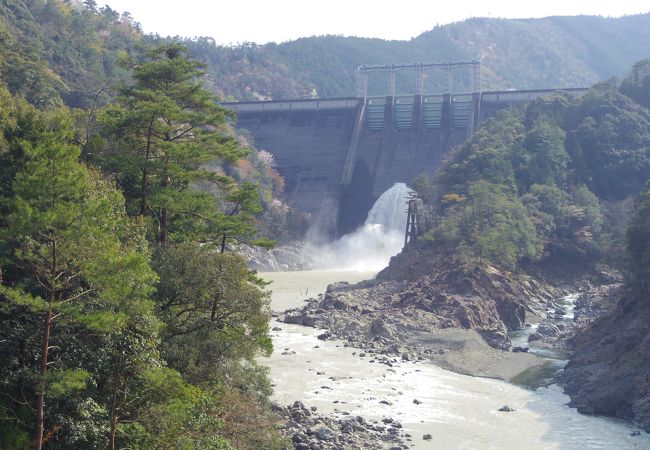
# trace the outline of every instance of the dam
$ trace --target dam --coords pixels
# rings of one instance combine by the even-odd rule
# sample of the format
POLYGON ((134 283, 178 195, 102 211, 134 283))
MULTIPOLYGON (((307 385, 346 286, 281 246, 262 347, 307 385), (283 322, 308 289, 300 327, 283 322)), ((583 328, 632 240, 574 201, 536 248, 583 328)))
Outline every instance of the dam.
POLYGON ((418 175, 434 176, 453 147, 466 141, 482 123, 507 107, 562 92, 574 95, 583 95, 587 88, 479 92, 400 96, 392 95, 376 97, 361 96, 344 98, 230 102, 221 105, 238 113, 236 127, 252 136, 256 148, 273 153, 275 167, 285 180, 285 194, 290 203, 310 214, 312 222, 324 237, 337 237, 352 231, 364 223, 369 210, 382 193, 398 182, 409 183, 418 175))

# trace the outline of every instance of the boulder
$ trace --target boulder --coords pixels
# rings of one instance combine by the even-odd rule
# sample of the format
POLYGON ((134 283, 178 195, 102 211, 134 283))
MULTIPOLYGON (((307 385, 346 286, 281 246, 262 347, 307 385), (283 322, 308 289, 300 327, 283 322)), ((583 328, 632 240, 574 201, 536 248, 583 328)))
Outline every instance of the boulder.
POLYGON ((326 289, 326 294, 329 294, 337 290, 340 290, 350 286, 350 283, 345 281, 339 281, 341 282, 336 282, 328 285, 326 289))
POLYGON ((320 428, 314 432, 314 436, 320 440, 323 441, 332 441, 336 440, 336 435, 330 428, 324 427, 320 428))
POLYGON ((317 336, 317 339, 322 340, 326 340, 331 338, 332 336, 332 334, 328 331, 325 332, 317 336))
POLYGON ((371 322, 369 332, 371 337, 377 337, 392 338, 395 332, 394 328, 385 322, 381 319, 376 319, 371 322))
POLYGON ((556 325, 549 323, 541 323, 538 328, 536 332, 537 333, 544 337, 556 337, 560 335, 561 333, 559 329, 556 325))

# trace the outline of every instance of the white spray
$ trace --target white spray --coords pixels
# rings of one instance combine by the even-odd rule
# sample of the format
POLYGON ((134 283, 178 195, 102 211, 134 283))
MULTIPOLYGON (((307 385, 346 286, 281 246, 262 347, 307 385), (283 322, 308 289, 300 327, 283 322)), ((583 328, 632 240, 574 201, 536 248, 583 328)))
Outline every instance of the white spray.
POLYGON ((325 269, 331 269, 363 271, 380 270, 386 267, 391 257, 400 252, 403 246, 406 223, 406 204, 409 190, 404 183, 397 183, 381 195, 368 214, 365 224, 353 232, 344 236, 337 241, 321 246, 311 246, 306 249, 320 264, 325 269))

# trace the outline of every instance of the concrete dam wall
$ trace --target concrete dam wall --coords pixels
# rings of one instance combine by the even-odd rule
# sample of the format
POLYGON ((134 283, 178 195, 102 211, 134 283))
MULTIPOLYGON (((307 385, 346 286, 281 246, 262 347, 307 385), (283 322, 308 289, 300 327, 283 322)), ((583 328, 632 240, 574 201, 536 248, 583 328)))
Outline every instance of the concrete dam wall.
MULTIPOLYGON (((288 200, 298 208, 311 214, 312 222, 324 236, 338 236, 352 231, 364 222, 368 212, 379 196, 397 182, 409 183, 420 174, 434 175, 453 147, 470 137, 479 124, 510 105, 531 100, 561 90, 540 90, 536 91, 512 91, 465 94, 397 97, 353 98, 227 103, 222 104, 238 113, 237 129, 246 129, 254 139, 255 146, 274 154, 276 168, 285 179, 285 193, 288 200)), ((562 90, 581 95, 585 89, 562 90)))

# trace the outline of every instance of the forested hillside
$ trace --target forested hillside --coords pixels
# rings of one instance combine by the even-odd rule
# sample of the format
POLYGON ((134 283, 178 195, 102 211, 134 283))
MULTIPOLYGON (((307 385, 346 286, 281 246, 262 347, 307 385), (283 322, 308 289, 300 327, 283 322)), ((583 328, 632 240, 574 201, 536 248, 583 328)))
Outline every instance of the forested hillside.
MULTIPOLYGON (((259 218, 281 179, 270 170, 270 161, 248 147, 227 122, 232 116, 204 86, 205 73, 180 44, 114 51, 101 39, 119 29, 125 19, 112 16, 103 30, 86 46, 68 47, 84 37, 70 32, 69 25, 102 17, 90 9, 76 11, 64 2, 32 2, 31 7, 45 23, 36 25, 30 11, 12 3, 15 19, 25 31, 5 34, 0 96, 0 360, 0 449, 100 449, 181 449, 282 448, 270 406, 271 386, 265 369, 257 365, 256 357, 271 353, 269 295, 265 283, 247 268, 246 260, 231 250, 233 242, 269 247, 274 243, 263 237, 259 218), (46 26, 55 18, 63 20, 60 28, 46 26), (72 109, 62 103, 88 108, 72 109)), ((139 36, 136 26, 128 26, 124 36, 139 36)))
MULTIPOLYGON (((220 86, 223 94, 241 98, 302 96, 315 94, 321 97, 354 96, 354 71, 361 64, 424 62, 481 58, 483 90, 518 88, 583 87, 613 76, 620 76, 635 62, 650 55, 646 42, 650 39, 650 14, 615 19, 589 16, 563 17, 523 20, 493 19, 473 19, 437 27, 409 41, 393 41, 335 36, 308 37, 281 44, 256 45, 248 44, 233 48, 216 47, 207 41, 188 44, 196 57, 214 62, 212 73, 225 82, 220 86), (290 82, 277 83, 281 74, 290 82)), ((397 93, 412 94, 414 89, 412 75, 397 78, 397 93)), ((370 79, 369 92, 376 95, 385 94, 385 78, 370 79)), ((439 92, 443 77, 432 74, 424 87, 430 92, 439 92)), ((467 75, 459 72, 454 80, 457 86, 467 85, 467 75)))
POLYGON ((636 198, 635 211, 627 233, 627 257, 628 279, 617 305, 610 311, 577 336, 575 340, 575 352, 565 369, 563 380, 566 384, 566 390, 572 397, 571 406, 577 407, 581 412, 611 415, 632 420, 650 433, 650 403, 647 396, 650 391, 650 296, 649 284, 650 270, 650 185, 636 198))
MULTIPOLYGON (((481 58, 483 89, 533 88, 586 86, 615 75, 619 76, 636 61, 650 56, 647 44, 650 39, 650 14, 619 18, 584 16, 535 19, 473 19, 437 27, 409 41, 394 41, 336 36, 307 37, 285 43, 260 45, 246 43, 233 47, 217 46, 211 38, 189 39, 178 37, 170 39, 183 42, 190 49, 191 55, 207 64, 207 86, 224 99, 246 99, 354 96, 354 72, 358 65, 453 60, 481 58)), ((143 35, 136 19, 90 0, 5 0, 0 5, 0 70, 12 93, 24 93, 33 103, 46 104, 60 96, 70 106, 87 106, 93 103, 95 93, 103 88, 107 80, 115 80, 125 75, 118 65, 118 60, 144 43, 160 42, 160 37, 143 35)), ((406 75, 397 79, 398 93, 413 94, 412 78, 406 75)), ((379 77, 370 79, 370 94, 384 95, 384 80, 379 77)), ((439 91, 442 79, 432 73, 425 86, 429 92, 439 91)), ((458 73, 454 82, 457 87, 467 85, 467 74, 458 73)))
POLYGON ((647 102, 647 88, 650 77, 650 60, 645 60, 636 64, 622 83, 604 82, 597 84, 581 98, 562 94, 540 99, 523 106, 504 111, 488 122, 468 141, 457 149, 450 160, 441 170, 433 187, 423 179, 417 180, 415 187, 434 209, 434 224, 427 237, 434 245, 461 254, 467 259, 486 259, 502 266, 516 268, 520 262, 553 258, 566 261, 606 260, 623 251, 626 223, 630 217, 632 198, 642 190, 650 176, 650 112, 640 104, 647 102))
POLYGON ((109 83, 125 76, 125 72, 119 65, 119 59, 135 49, 141 43, 142 35, 137 24, 128 16, 122 15, 106 6, 98 9, 92 0, 84 5, 63 1, 46 1, 6 0, 0 3, 0 77, 12 93, 22 95, 31 103, 40 107, 58 105, 62 98, 68 106, 86 107, 91 105, 96 93, 109 88, 109 83))

